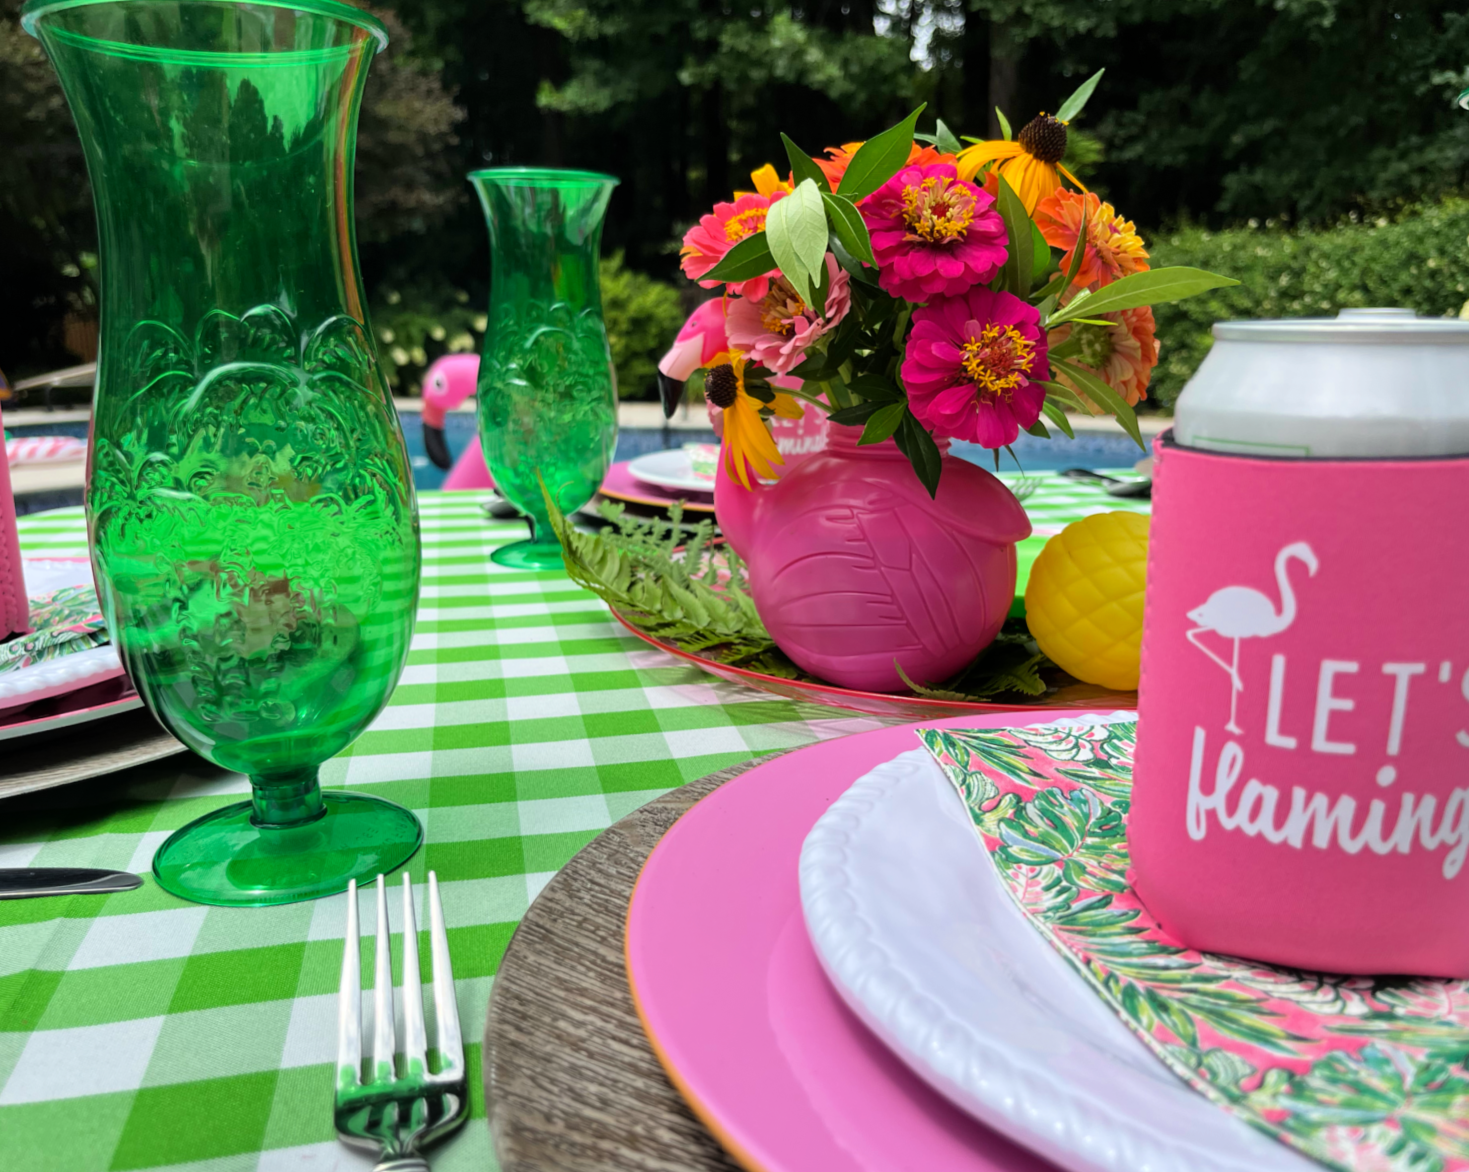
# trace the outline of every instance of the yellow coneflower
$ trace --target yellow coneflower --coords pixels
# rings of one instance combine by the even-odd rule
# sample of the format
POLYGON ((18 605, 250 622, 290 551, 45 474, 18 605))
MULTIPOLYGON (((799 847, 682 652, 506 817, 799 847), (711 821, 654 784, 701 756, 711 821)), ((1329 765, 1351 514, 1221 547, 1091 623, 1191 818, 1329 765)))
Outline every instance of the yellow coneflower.
POLYGON ((960 178, 972 181, 980 170, 993 163, 994 173, 1005 179, 1021 200, 1028 215, 1033 213, 1038 202, 1060 187, 1062 175, 1083 192, 1087 189, 1060 162, 1065 152, 1067 141, 1067 123, 1042 113, 1021 129, 1014 140, 993 140, 973 145, 960 152, 958 166, 960 178))
POLYGON ((750 485, 747 466, 752 467, 758 477, 769 479, 774 477, 773 465, 784 464, 783 459, 761 414, 761 408, 767 406, 777 414, 787 418, 800 418, 804 411, 791 396, 775 392, 772 403, 763 404, 746 390, 744 374, 748 359, 743 353, 731 350, 716 355, 711 361, 705 379, 705 392, 708 399, 723 411, 723 449, 728 472, 748 489, 750 485))

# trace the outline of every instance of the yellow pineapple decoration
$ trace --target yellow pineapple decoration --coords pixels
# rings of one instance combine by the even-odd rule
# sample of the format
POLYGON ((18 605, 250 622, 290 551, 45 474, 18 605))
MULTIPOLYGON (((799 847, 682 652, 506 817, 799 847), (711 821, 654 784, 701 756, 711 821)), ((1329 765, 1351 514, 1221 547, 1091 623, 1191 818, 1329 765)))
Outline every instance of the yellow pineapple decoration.
POLYGON ((1048 542, 1033 565, 1025 595, 1028 628, 1041 649, 1062 669, 1080 680, 1118 690, 1136 690, 1139 681, 1145 575, 1150 518, 1138 514, 1118 511, 1093 515, 1072 523, 1048 542))

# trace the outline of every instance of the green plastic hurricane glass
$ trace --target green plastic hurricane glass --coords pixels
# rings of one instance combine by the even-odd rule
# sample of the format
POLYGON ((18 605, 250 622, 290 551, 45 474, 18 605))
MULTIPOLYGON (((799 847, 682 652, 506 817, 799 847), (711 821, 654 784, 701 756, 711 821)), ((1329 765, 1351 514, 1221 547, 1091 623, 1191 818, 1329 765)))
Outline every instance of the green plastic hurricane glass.
POLYGON ((617 391, 602 314, 598 269, 601 227, 616 178, 591 172, 501 167, 470 173, 488 221, 492 268, 490 305, 477 391, 478 416, 482 450, 497 490, 531 519, 532 539, 498 548, 491 556, 498 564, 529 569, 561 569, 563 559, 543 501, 542 480, 564 514, 585 506, 601 485, 617 442, 617 391))
POLYGON ((321 792, 317 767, 352 742, 385 704, 408 654, 420 567, 418 524, 406 451, 368 327, 353 235, 352 180, 357 112, 367 68, 386 35, 373 17, 333 0, 239 3, 199 0, 30 0, 21 18, 55 64, 81 136, 94 191, 100 236, 101 338, 86 502, 93 562, 109 629, 132 679, 152 713, 190 749, 251 779, 252 796, 176 831, 156 853, 153 872, 162 887, 185 898, 211 904, 266 905, 316 897, 401 865, 421 843, 422 828, 412 812, 369 795, 321 792))

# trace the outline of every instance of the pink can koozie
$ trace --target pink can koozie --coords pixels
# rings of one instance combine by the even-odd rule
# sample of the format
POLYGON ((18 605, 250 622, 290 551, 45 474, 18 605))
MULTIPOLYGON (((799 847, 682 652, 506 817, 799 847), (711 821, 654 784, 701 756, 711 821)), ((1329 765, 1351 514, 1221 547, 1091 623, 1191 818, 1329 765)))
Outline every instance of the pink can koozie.
POLYGON ((1469 498, 1469 458, 1307 459, 1240 456, 1181 447, 1166 434, 1157 441, 1134 790, 1128 833, 1137 892, 1166 929, 1187 946, 1313 970, 1469 977, 1469 604, 1469 546, 1454 520, 1459 502, 1469 498))

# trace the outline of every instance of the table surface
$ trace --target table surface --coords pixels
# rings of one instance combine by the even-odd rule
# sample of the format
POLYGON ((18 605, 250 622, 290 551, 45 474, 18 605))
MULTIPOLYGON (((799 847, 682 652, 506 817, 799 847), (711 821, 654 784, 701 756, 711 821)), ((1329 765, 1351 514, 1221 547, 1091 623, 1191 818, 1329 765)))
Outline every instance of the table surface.
MULTIPOLYGON (((426 826, 425 846, 408 865, 416 883, 432 868, 441 879, 464 1036, 480 1038, 494 975, 515 926, 555 872, 611 823, 678 786, 764 754, 878 726, 879 719, 779 699, 709 677, 624 633, 600 602, 559 574, 519 573, 488 562, 490 549, 525 535, 521 523, 487 523, 477 493, 423 493, 423 587, 408 666, 388 707, 354 745, 322 768, 322 783, 379 794, 415 810, 426 826)), ((171 1172, 347 1172, 372 1164, 336 1143, 331 1125, 336 998, 347 897, 259 910, 192 905, 162 892, 147 874, 142 888, 118 895, 0 902, 0 1167, 65 1172, 169 1168, 171 1172)), ((0 803, 0 866, 96 866, 147 872, 153 852, 174 829, 249 792, 247 780, 185 755, 0 803)), ((1041 473, 1025 503, 1039 532, 1020 552, 1027 568, 1046 536, 1080 515, 1119 508, 1146 512, 1147 503, 1114 499, 1094 487, 1041 473)), ((464 1130, 432 1152, 435 1172, 495 1169, 480 1084, 481 1046, 466 1045, 473 1115, 464 1130)), ((31 556, 84 556, 87 538, 80 508, 21 517, 22 551, 31 556)))

